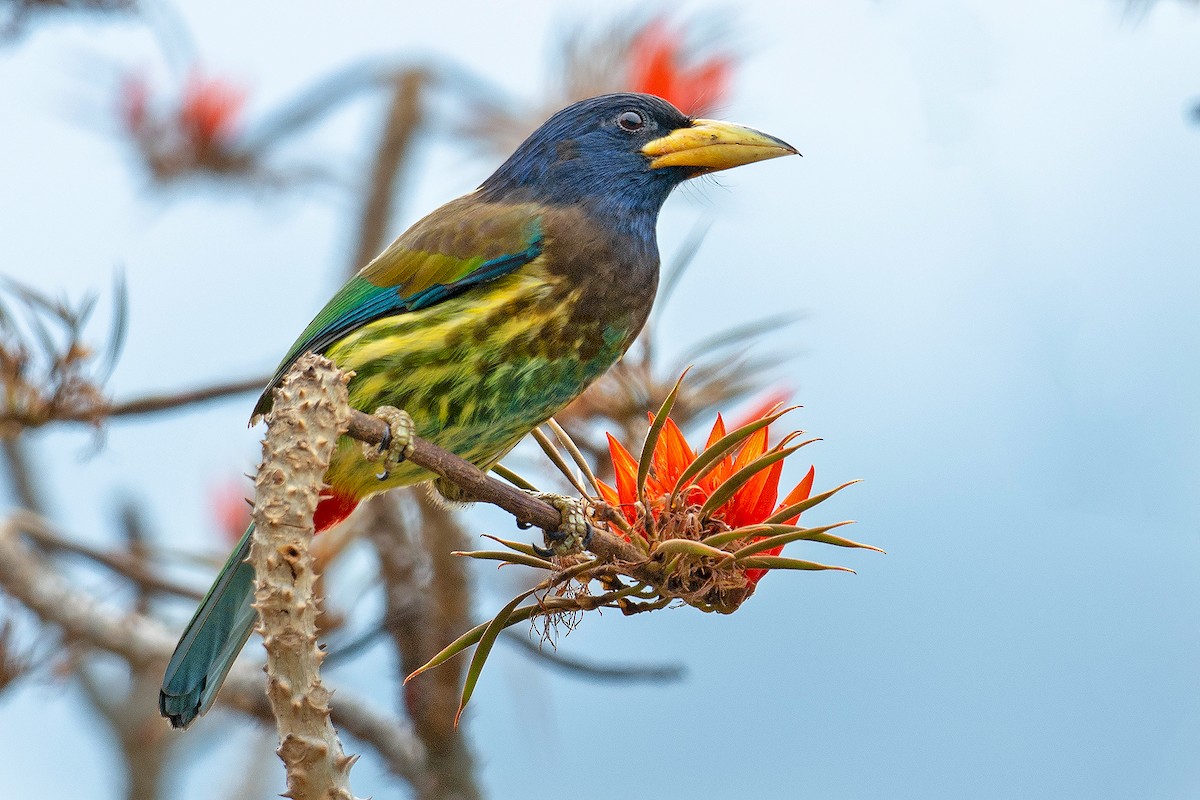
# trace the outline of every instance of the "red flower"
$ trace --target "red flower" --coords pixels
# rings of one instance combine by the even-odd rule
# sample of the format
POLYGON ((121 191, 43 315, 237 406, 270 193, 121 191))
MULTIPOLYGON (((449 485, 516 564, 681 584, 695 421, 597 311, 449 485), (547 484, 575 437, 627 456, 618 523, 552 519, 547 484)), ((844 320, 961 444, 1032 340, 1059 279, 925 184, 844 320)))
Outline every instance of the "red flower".
POLYGON ((780 386, 771 390, 764 396, 755 400, 754 406, 744 411, 734 419, 732 426, 736 428, 752 423, 767 416, 781 408, 793 397, 793 390, 780 386))
POLYGON ((631 90, 655 95, 664 98, 688 114, 700 115, 720 105, 726 99, 732 70, 732 59, 726 56, 715 56, 698 63, 686 64, 681 56, 684 49, 680 31, 671 29, 662 18, 652 20, 633 39, 630 50, 632 59, 628 80, 631 90))
POLYGON ((245 99, 244 90, 222 79, 206 77, 194 71, 189 78, 183 94, 178 114, 178 123, 185 136, 200 150, 228 145, 234 136, 245 99))
POLYGON ((245 95, 244 91, 226 80, 204 76, 198 71, 192 71, 178 99, 166 103, 152 92, 151 83, 143 73, 131 73, 122 80, 118 105, 120 119, 154 177, 163 182, 198 173, 229 175, 250 173, 254 165, 252 160, 238 148, 237 137, 245 95))
MULTIPOLYGON (((655 529, 669 511, 685 507, 703 507, 732 477, 772 453, 781 453, 798 434, 792 433, 772 449, 767 446, 769 425, 763 425, 747 437, 733 450, 689 477, 687 486, 675 487, 690 467, 694 473, 697 456, 674 421, 667 418, 653 449, 651 468, 640 493, 637 483, 639 463, 611 434, 608 439, 616 480, 616 488, 601 483, 599 487, 605 502, 622 510, 635 533, 649 540, 645 517, 636 504, 643 499, 655 529)), ((810 497, 816 468, 810 468, 805 478, 792 489, 780 504, 776 504, 784 460, 783 456, 764 464, 700 521, 704 528, 734 530, 764 523, 775 514, 810 497)), ((703 450, 707 450, 727 435, 723 419, 719 414, 703 450)), ((744 575, 752 588, 765 573, 765 569, 747 568, 744 575)), ((764 419, 779 407, 775 405, 761 413, 752 422, 764 419)), ((784 548, 780 546, 763 551, 762 555, 777 556, 784 548)), ((797 514, 776 524, 796 525, 797 514)), ((746 535, 750 542, 767 537, 746 535)))
POLYGON ((236 543, 245 531, 251 520, 252 505, 247 498, 247 490, 253 491, 253 487, 248 485, 246 481, 235 480, 231 479, 210 490, 209 494, 214 518, 224 539, 236 543))

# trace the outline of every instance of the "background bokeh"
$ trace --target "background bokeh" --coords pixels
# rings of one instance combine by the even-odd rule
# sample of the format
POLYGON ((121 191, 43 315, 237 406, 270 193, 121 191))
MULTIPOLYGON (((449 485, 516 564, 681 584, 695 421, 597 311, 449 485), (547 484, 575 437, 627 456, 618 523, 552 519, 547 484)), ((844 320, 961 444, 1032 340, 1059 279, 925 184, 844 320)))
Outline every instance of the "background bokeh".
MULTIPOLYGON (((714 14, 741 63, 720 115, 776 134, 795 144, 805 156, 740 169, 676 193, 659 224, 663 254, 677 250, 697 220, 712 217, 712 230, 660 321, 661 347, 678 355, 709 331, 784 312, 803 318, 754 345, 779 358, 763 383, 793 388, 801 426, 824 440, 804 452, 817 466, 817 488, 866 479, 821 508, 819 521, 860 520, 850 535, 889 552, 835 554, 859 573, 771 574, 737 615, 722 618, 685 608, 636 618, 594 617, 559 643, 564 653, 685 664, 687 679, 667 686, 605 685, 541 671, 515 648, 498 649, 467 713, 484 789, 493 797, 724 796, 842 798, 1186 798, 1200 795, 1200 529, 1200 277, 1200 125, 1200 13, 1192 3, 1127 4, 1097 0, 810 0, 669 7, 678 16, 714 14)), ((51 294, 110 288, 114 267, 124 269, 130 302, 128 342, 108 387, 118 397, 267 372, 336 285, 350 239, 355 187, 329 183, 293 190, 149 186, 113 116, 114 88, 128 69, 168 75, 159 38, 139 22, 66 16, 37 24, 0 48, 0 261, 3 273, 51 294)), ((213 0, 161 9, 157 24, 192 37, 177 46, 246 89, 249 119, 334 69, 374 54, 455 61, 533 104, 547 86, 557 36, 582 22, 619 19, 613 4, 376 2, 252 4, 213 0)), ((81 428, 38 433, 32 452, 59 527, 102 543, 116 496, 136 497, 171 548, 217 551, 212 493, 254 463, 260 431, 246 430, 247 397, 146 423, 110 425, 101 450, 81 428)), ((0 792, 9 797, 120 797, 114 759, 71 682, 41 678, 0 697, 0 792)), ((203 722, 173 764, 169 797, 228 797, 257 756, 263 745, 249 727, 203 722)), ((443 139, 421 143, 391 229, 397 233, 422 213, 478 184, 496 162, 443 139)), ((382 106, 368 97, 328 120, 303 141, 303 152, 333 166, 366 157, 357 147, 382 106)), ((392 703, 394 672, 375 651, 329 674, 361 695, 392 703)), ((352 772, 355 791, 381 799, 407 796, 366 759, 352 772)), ((473 530, 513 534, 504 514, 480 508, 470 517, 473 530)), ((507 600, 507 586, 493 582, 478 596, 481 614, 507 600)), ((260 796, 283 788, 272 771, 260 796)))

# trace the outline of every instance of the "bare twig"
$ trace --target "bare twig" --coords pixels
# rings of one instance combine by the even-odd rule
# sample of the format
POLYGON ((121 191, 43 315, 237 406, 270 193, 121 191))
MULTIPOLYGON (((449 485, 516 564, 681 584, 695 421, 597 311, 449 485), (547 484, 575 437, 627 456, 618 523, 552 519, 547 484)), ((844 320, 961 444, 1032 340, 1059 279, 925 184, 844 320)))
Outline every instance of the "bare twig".
POLYGON ((4 612, 0 617, 0 694, 29 672, 34 666, 30 653, 26 651, 17 644, 16 627, 16 622, 13 615, 6 609, 0 608, 4 612))
POLYGON ((23 427, 37 427, 53 422, 64 422, 97 425, 107 419, 127 417, 171 411, 251 392, 261 391, 269 382, 268 377, 257 377, 172 393, 157 394, 113 403, 95 402, 91 406, 56 410, 52 416, 34 416, 11 412, 0 413, 0 428, 11 425, 23 427))
POLYGON ((105 403, 100 387, 109 371, 123 340, 125 308, 123 287, 119 279, 116 288, 113 333, 110 339, 107 358, 97 359, 95 350, 85 342, 85 332, 98 298, 93 294, 74 301, 52 298, 30 287, 6 280, 0 285, 6 300, 12 300, 14 311, 0 301, 0 412, 0 434, 13 437, 25 427, 33 427, 58 418, 82 414, 105 403))
MULTIPOLYGON (((155 706, 162 674, 155 664, 130 665, 127 679, 99 674, 90 651, 79 653, 75 672, 85 695, 98 714, 106 723, 120 746, 126 779, 125 796, 128 800, 158 800, 166 762, 174 744, 178 742, 159 724, 155 706)), ((127 545, 126 556, 140 572, 147 573, 145 526, 137 507, 127 500, 120 508, 122 532, 127 545)), ((149 614, 152 595, 145 586, 138 584, 134 609, 139 614, 149 614)))
POLYGON ((104 551, 66 537, 47 524, 39 520, 38 524, 29 524, 24 527, 23 532, 41 547, 49 551, 58 551, 80 556, 88 559, 129 580, 142 589, 199 600, 203 598, 204 592, 170 581, 148 567, 140 560, 127 553, 104 551))
POLYGON ((680 681, 685 676, 685 667, 677 664, 603 664, 564 654, 553 648, 546 647, 544 642, 534 642, 527 635, 507 629, 503 638, 535 658, 541 663, 584 679, 627 683, 634 682, 647 682, 662 683, 680 681))
POLYGON ((129 800, 156 800, 160 795, 162 779, 167 759, 173 747, 179 740, 170 736, 168 730, 159 723, 155 707, 161 673, 152 663, 131 667, 127 685, 123 690, 113 681, 99 676, 93 662, 85 657, 74 670, 86 696, 109 727, 123 754, 126 778, 125 797, 129 800))
POLYGON ((261 390, 269 383, 269 377, 261 376, 171 393, 158 394, 110 404, 103 412, 104 419, 175 410, 188 406, 261 390))
POLYGON ((328 368, 328 360, 310 354, 299 359, 276 390, 263 447, 263 462, 256 477, 255 529, 249 557, 256 574, 255 603, 267 656, 268 693, 281 742, 278 752, 287 769, 287 795, 295 800, 352 800, 348 775, 355 758, 345 754, 330 720, 329 692, 320 681, 319 667, 323 655, 317 644, 317 598, 313 595, 316 578, 309 546, 314 533, 313 514, 319 501, 319 490, 338 436, 346 426, 346 384, 349 377, 328 368))
POLYGON ((66 12, 90 12, 97 16, 111 12, 123 12, 127 14, 135 14, 140 12, 138 0, 11 0, 0 19, 0 42, 15 39, 25 33, 30 21, 37 17, 48 17, 48 12, 62 15, 66 12))

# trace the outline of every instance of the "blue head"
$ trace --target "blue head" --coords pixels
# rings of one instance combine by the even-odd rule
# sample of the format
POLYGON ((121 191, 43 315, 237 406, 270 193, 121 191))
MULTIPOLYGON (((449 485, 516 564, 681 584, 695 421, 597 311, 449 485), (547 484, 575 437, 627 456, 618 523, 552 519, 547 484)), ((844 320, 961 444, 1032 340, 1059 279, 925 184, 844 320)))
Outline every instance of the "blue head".
POLYGON ((655 217, 672 188, 698 174, 796 152, 782 141, 740 126, 688 117, 663 99, 646 94, 618 93, 582 100, 556 113, 537 129, 479 189, 484 199, 495 201, 533 201, 556 205, 584 204, 602 220, 652 231, 655 217))

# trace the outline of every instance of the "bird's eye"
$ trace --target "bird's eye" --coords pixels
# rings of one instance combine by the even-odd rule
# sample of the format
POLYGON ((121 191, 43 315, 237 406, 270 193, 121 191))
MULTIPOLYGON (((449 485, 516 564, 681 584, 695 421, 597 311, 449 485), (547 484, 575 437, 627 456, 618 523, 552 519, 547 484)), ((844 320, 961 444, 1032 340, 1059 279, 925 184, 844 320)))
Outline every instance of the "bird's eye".
POLYGON ((645 122, 641 114, 635 111, 628 110, 621 113, 617 119, 617 123, 624 131, 633 132, 640 130, 645 126, 645 122))

